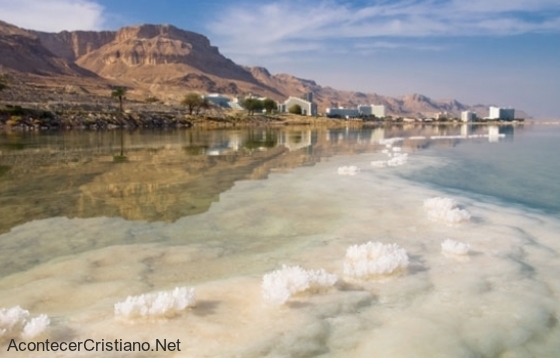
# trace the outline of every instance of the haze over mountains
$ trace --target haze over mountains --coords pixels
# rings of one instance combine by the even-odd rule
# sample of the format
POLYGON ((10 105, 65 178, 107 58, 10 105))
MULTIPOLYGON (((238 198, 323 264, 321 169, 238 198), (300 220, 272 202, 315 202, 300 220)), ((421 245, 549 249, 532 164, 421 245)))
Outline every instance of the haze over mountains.
POLYGON ((243 67, 223 56, 205 36, 169 25, 144 25, 125 27, 117 31, 81 31, 50 33, 26 30, 0 21, 0 66, 15 76, 24 76, 27 83, 39 82, 44 86, 52 85, 77 84, 92 94, 108 95, 110 86, 121 85, 129 88, 129 97, 140 99, 153 96, 168 102, 177 102, 187 93, 194 90, 204 93, 220 93, 232 95, 252 94, 269 97, 282 101, 289 96, 301 96, 312 91, 321 113, 331 106, 354 106, 360 104, 385 104, 388 114, 407 116, 432 115, 438 112, 445 111, 457 114, 462 110, 473 109, 481 116, 487 116, 487 106, 467 106, 455 100, 433 100, 417 93, 399 98, 356 92, 343 91, 321 86, 313 81, 294 77, 288 74, 270 74, 267 69, 260 67, 243 67))

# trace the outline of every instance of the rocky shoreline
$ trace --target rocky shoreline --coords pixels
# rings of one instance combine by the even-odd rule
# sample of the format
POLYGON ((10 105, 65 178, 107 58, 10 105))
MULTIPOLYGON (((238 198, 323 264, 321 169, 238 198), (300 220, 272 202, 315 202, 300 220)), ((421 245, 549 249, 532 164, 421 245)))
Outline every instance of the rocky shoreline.
POLYGON ((41 130, 70 130, 74 129, 101 130, 124 128, 130 129, 151 128, 188 128, 192 127, 213 128, 222 128, 256 126, 285 125, 312 125, 334 127, 359 125, 357 121, 350 122, 320 117, 311 117, 283 114, 261 114, 249 115, 243 111, 234 111, 212 110, 199 114, 186 114, 184 110, 175 108, 170 108, 166 110, 151 110, 143 108, 128 109, 123 114, 114 109, 105 110, 91 109, 86 107, 61 110, 22 107, 17 105, 0 106, 0 129, 9 130, 34 131, 41 130))
MULTIPOLYGON (((106 130, 122 128, 130 129, 153 128, 189 128, 193 127, 208 128, 225 128, 263 126, 283 126, 287 125, 329 127, 333 128, 342 127, 356 127, 376 125, 460 125, 465 123, 454 121, 422 123, 423 122, 412 123, 389 120, 383 121, 374 121, 350 120, 321 117, 313 117, 285 114, 261 114, 249 115, 243 111, 223 111, 213 110, 198 114, 186 114, 184 110, 172 108, 166 110, 156 109, 151 110, 143 108, 130 109, 122 113, 115 109, 104 110, 92 109, 85 107, 81 109, 59 110, 21 107, 17 105, 0 106, 0 130, 32 131, 53 130, 106 130)), ((474 122, 471 124, 509 124, 501 122, 474 122)))

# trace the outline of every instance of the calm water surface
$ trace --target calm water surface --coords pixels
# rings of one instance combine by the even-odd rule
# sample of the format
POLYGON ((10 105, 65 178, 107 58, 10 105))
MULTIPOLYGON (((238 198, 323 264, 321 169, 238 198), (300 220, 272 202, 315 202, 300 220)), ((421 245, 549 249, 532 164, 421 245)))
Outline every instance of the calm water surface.
MULTIPOLYGON (((172 357, 555 357, 560 350, 560 279, 560 216, 560 161, 554 157, 560 150, 560 126, 412 126, 330 130, 305 128, 112 132, 0 133, 0 308, 19 305, 34 314, 48 313, 52 323, 43 338, 71 341, 90 339, 149 341, 166 338, 183 342, 182 351, 168 354, 172 357), (327 292, 295 296, 283 307, 272 306, 261 299, 261 276, 285 264, 326 270, 339 276, 339 283, 327 292), (342 268, 347 247, 369 241, 396 243, 406 250, 411 261, 406 273, 358 282, 344 276, 342 268), (113 305, 129 296, 169 289, 179 286, 196 287, 199 304, 176 318, 125 322, 114 319, 113 305), (450 196, 471 213, 471 221, 453 225, 428 219, 423 201, 436 196, 450 196), (447 238, 471 244, 471 254, 461 257, 442 256, 440 243, 447 238), (409 155, 406 164, 395 167, 374 167, 371 162, 390 159, 382 151, 396 148, 409 155), (356 176, 338 175, 338 168, 353 165, 361 168, 356 176)), ((105 352, 108 357, 131 356, 118 352, 105 352)), ((45 356, 19 352, 17 356, 45 356)), ((159 356, 148 352, 136 356, 159 356)), ((96 356, 83 351, 80 356, 96 356)))

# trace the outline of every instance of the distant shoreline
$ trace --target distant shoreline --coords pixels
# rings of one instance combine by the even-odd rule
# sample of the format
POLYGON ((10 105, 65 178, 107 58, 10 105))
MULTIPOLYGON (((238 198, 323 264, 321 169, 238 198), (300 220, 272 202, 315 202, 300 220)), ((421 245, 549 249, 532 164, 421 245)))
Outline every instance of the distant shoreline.
POLYGON ((0 129, 10 131, 41 131, 64 130, 99 130, 126 129, 130 130, 139 129, 197 128, 206 129, 254 127, 271 126, 306 126, 332 128, 349 127, 393 126, 409 125, 414 126, 455 125, 508 125, 531 124, 560 124, 560 122, 531 120, 521 121, 484 121, 464 122, 455 120, 435 121, 407 121, 396 119, 373 120, 328 118, 323 116, 313 117, 282 113, 248 115, 246 111, 234 111, 214 110, 197 115, 187 115, 184 110, 172 108, 168 111, 135 111, 129 110, 122 113, 115 111, 91 111, 79 110, 57 111, 9 106, 0 106, 0 129))

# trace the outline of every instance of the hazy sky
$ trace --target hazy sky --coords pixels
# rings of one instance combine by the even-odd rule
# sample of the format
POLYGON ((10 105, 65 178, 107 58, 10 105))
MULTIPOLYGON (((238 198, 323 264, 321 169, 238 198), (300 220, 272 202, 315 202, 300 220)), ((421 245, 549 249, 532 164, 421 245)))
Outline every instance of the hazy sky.
POLYGON ((273 73, 288 73, 339 89, 355 90, 393 96, 420 93, 433 98, 454 98, 468 104, 492 104, 522 109, 537 117, 560 118, 560 0, 283 0, 273 1, 205 0, 0 0, 0 19, 22 27, 48 31, 102 29, 116 29, 125 25, 144 23, 167 23, 206 35, 223 54, 240 64, 265 66, 273 73))

